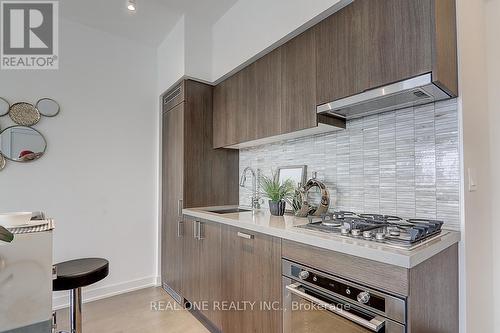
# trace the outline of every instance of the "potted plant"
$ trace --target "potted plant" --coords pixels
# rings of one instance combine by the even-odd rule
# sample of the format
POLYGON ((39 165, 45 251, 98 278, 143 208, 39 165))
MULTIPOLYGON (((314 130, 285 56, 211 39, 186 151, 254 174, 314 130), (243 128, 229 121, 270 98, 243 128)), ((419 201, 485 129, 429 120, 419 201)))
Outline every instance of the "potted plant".
POLYGON ((294 185, 292 180, 288 179, 280 183, 278 173, 273 173, 271 177, 269 177, 262 175, 260 179, 260 186, 261 190, 265 196, 269 199, 269 207, 271 215, 279 216, 283 216, 285 211, 286 201, 290 201, 292 198, 295 190, 294 185))

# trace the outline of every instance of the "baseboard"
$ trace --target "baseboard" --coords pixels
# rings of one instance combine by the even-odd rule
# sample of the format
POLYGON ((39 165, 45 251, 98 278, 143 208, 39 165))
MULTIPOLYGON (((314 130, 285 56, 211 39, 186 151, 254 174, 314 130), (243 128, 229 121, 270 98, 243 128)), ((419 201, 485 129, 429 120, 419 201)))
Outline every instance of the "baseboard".
POLYGON ((155 279, 155 286, 161 287, 162 285, 161 276, 157 276, 155 279))
MULTIPOLYGON (((89 302, 125 293, 150 287, 159 286, 161 278, 154 276, 144 278, 111 285, 94 288, 91 287, 83 288, 82 293, 83 303, 89 302)), ((65 292, 64 294, 58 295, 53 297, 53 310, 58 310, 69 306, 69 292, 65 292)))

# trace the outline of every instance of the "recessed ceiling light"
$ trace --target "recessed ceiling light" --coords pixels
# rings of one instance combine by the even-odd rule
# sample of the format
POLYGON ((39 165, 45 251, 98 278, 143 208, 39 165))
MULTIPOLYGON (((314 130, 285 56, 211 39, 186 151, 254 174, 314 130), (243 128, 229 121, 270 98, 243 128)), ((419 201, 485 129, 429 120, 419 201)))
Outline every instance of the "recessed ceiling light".
POLYGON ((135 12, 136 10, 136 0, 127 0, 127 9, 131 12, 135 12))

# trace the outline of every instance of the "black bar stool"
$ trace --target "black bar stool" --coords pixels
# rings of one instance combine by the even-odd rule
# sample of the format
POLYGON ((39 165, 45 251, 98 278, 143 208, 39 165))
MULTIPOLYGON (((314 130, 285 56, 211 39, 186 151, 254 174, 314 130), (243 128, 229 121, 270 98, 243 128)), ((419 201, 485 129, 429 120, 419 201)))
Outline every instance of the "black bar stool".
POLYGON ((109 273, 109 264, 108 260, 100 258, 83 258, 59 263, 55 265, 57 274, 57 278, 53 280, 53 291, 61 291, 70 290, 70 323, 71 329, 70 333, 82 333, 82 315, 81 313, 82 307, 81 288, 97 282, 105 278, 109 273))

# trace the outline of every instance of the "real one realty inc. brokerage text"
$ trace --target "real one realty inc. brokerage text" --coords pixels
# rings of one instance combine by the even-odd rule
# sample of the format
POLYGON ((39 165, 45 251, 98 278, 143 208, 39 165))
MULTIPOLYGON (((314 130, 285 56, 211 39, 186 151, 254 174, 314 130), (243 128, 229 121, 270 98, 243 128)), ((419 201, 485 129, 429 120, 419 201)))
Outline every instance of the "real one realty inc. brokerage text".
POLYGON ((265 311, 281 311, 285 310, 298 311, 311 311, 332 309, 330 307, 335 307, 337 311, 350 310, 349 304, 332 304, 324 305, 294 301, 292 301, 287 309, 283 308, 281 302, 277 301, 209 301, 187 302, 183 305, 180 304, 174 301, 151 301, 150 305, 151 311, 172 311, 183 310, 206 311, 252 311, 256 310, 265 311))

